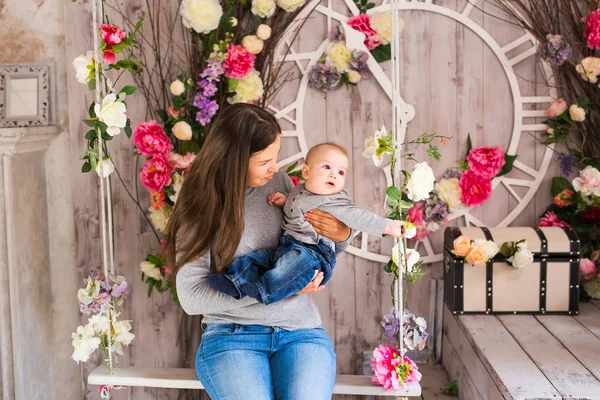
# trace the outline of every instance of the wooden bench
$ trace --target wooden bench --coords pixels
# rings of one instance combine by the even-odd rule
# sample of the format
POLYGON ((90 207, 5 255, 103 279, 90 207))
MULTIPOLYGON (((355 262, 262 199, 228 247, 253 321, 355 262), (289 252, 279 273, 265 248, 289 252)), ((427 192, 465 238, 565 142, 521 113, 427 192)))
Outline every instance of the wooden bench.
MULTIPOLYGON (((204 389, 194 369, 172 368, 141 368, 135 367, 115 368, 112 375, 108 374, 104 365, 95 369, 88 377, 88 383, 92 385, 134 386, 181 389, 204 389)), ((356 375, 338 375, 334 388, 334 394, 345 394, 395 397, 421 397, 421 388, 419 384, 407 385, 406 389, 384 391, 382 387, 372 384, 370 376, 356 375)))
POLYGON ((571 399, 600 399, 600 302, 581 303, 579 316, 523 315, 505 315, 501 316, 475 315, 454 316, 445 306, 443 342, 443 363, 451 379, 456 379, 462 399, 571 399))

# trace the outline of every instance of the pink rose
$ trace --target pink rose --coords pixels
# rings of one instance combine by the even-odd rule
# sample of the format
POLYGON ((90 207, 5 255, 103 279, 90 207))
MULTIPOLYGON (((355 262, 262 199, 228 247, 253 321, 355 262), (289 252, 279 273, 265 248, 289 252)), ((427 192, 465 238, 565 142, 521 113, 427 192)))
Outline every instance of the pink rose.
POLYGON ((584 35, 587 41, 587 44, 590 49, 600 49, 600 9, 590 13, 585 19, 586 25, 584 35))
POLYGON ((371 36, 376 35, 376 31, 371 28, 370 18, 368 14, 359 14, 347 20, 347 25, 356 30, 363 33, 368 37, 371 36))
POLYGON ((488 148, 490 147, 480 147, 482 148, 472 149, 468 154, 467 159, 470 170, 483 178, 490 179, 494 178, 501 170, 505 163, 503 149, 500 147, 488 148))
POLYGON ((594 262, 587 258, 584 258, 580 260, 580 266, 579 264, 580 272, 580 279, 583 280, 588 280, 593 278, 597 272, 597 269, 594 262))
POLYGON ((408 210, 407 217, 406 221, 414 224, 417 229, 417 232, 413 239, 419 241, 423 240, 430 235, 430 232, 426 229, 424 219, 424 211, 425 201, 419 201, 412 207, 408 210))
POLYGON ((116 61, 116 55, 114 51, 111 46, 107 45, 103 53, 103 60, 104 64, 114 64, 116 61))
POLYGON ((567 109, 567 104, 565 99, 563 98, 559 98, 561 99, 554 100, 546 111, 546 115, 549 117, 553 118, 558 116, 565 112, 567 109))
POLYGON ((163 190, 163 188, 171 184, 171 178, 170 174, 173 169, 168 165, 166 157, 162 156, 158 156, 146 161, 140 173, 140 179, 144 186, 152 191, 159 192, 163 190))
POLYGON ((183 107, 178 110, 175 110, 173 106, 169 106, 167 112, 169 116, 175 119, 178 119, 181 115, 181 117, 185 117, 186 113, 186 109, 184 108, 183 107))
POLYGON ((102 39, 105 44, 110 45, 116 45, 120 43, 126 37, 126 33, 118 27, 114 25, 110 24, 103 24, 100 26, 102 39))
POLYGON ((366 39, 365 43, 366 47, 370 50, 372 50, 382 44, 382 40, 380 36, 376 34, 375 35, 369 36, 366 39))
POLYGON ((236 46, 231 44, 227 53, 227 60, 224 61, 223 66, 225 70, 225 76, 234 79, 240 79, 246 76, 250 71, 254 69, 254 64, 256 56, 254 54, 250 54, 243 46, 239 45, 236 46))
POLYGON ((132 140, 136 145, 139 153, 146 157, 150 157, 158 155, 165 155, 170 152, 173 147, 168 137, 160 125, 156 121, 153 120, 139 124, 135 129, 133 133, 132 140))
POLYGON ((588 166, 579 172, 580 176, 574 179, 573 179, 572 183, 575 190, 580 193, 584 196, 588 196, 592 195, 600 197, 600 171, 592 166, 588 166))
POLYGON ((479 206, 490 197, 492 189, 491 180, 480 176, 471 170, 467 170, 460 176, 459 185, 461 189, 461 202, 466 205, 471 206, 479 206))
POLYGON ((184 156, 176 153, 170 153, 168 162, 170 166, 176 169, 182 170, 186 170, 190 167, 196 156, 196 155, 192 153, 188 153, 184 156))
POLYGON ((300 183, 300 179, 299 178, 295 176, 290 176, 291 180, 294 185, 295 186, 296 186, 300 183))
POLYGON ((551 211, 548 211, 540 220, 539 226, 542 227, 551 227, 555 226, 560 227, 570 227, 570 226, 567 222, 559 220, 555 213, 551 211))

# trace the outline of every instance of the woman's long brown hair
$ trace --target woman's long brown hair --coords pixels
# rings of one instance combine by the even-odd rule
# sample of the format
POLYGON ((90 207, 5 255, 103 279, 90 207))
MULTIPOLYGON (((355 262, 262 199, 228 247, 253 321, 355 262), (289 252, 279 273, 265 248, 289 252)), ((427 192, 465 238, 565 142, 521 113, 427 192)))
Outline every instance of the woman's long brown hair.
POLYGON ((282 130, 273 115, 258 106, 243 103, 239 103, 227 107, 222 111, 214 122, 202 147, 185 178, 166 229, 165 253, 168 265, 173 267, 172 277, 175 277, 181 266, 203 255, 212 249, 217 272, 221 272, 232 261, 241 239, 244 227, 245 193, 249 161, 252 154, 262 151, 274 142, 282 130))

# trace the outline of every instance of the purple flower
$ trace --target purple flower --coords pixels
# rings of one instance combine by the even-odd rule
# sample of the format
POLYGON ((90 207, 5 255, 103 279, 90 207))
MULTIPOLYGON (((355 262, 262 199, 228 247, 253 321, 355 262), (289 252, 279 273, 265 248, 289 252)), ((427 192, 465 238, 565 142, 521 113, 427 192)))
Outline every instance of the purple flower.
POLYGON ((328 36, 328 40, 332 42, 345 41, 346 39, 345 34, 342 27, 338 26, 331 29, 328 36))
POLYGON ((349 63, 351 69, 355 70, 361 74, 367 71, 368 67, 367 66, 367 62, 369 57, 367 52, 365 52, 358 50, 353 50, 351 59, 349 63))
POLYGON ((554 35, 550 34, 546 36, 547 41, 538 45, 537 53, 540 58, 549 63, 557 67, 563 64, 570 56, 572 52, 571 46, 559 35, 554 35))
POLYGON ((221 62, 213 58, 209 58, 207 61, 207 66, 200 75, 201 78, 211 81, 220 81, 221 76, 225 73, 224 68, 221 62))
POLYGON ((570 153, 569 154, 561 153, 558 157, 558 159, 560 166, 561 171, 563 175, 567 177, 571 175, 576 166, 576 160, 574 155, 570 153))
MULTIPOLYGON (((405 309, 403 316, 404 344, 411 350, 417 349, 422 351, 425 347, 428 334, 426 331, 427 325, 425 320, 421 317, 417 317, 407 309, 405 309)), ((392 307, 389 313, 384 316, 381 324, 387 337, 389 338, 392 343, 398 343, 399 325, 399 321, 395 315, 395 308, 392 307)))
POLYGON ((208 98, 214 96, 218 90, 215 81, 207 80, 202 80, 197 84, 198 88, 202 90, 203 97, 204 96, 208 98))
POLYGON ((193 104, 198 110, 196 114, 196 120, 200 125, 204 126, 208 125, 218 110, 219 106, 215 100, 211 100, 205 97, 200 93, 195 96, 193 104))
POLYGON ((399 327, 399 320, 395 316, 395 308, 392 307, 388 314, 384 315, 383 320, 381 324, 384 330, 385 335, 387 336, 392 343, 397 343, 398 339, 399 327))
POLYGON ((442 177, 444 179, 460 178, 460 175, 461 177, 463 171, 462 168, 458 167, 452 167, 447 169, 444 173, 442 177))
POLYGON ((341 73, 332 70, 332 66, 322 63, 316 63, 312 68, 312 69, 309 81, 309 85, 314 88, 318 89, 322 91, 330 91, 339 89, 341 86, 341 73))
POLYGON ((449 212, 449 207, 447 203, 440 199, 436 192, 432 192, 429 198, 425 201, 424 208, 424 220, 427 224, 427 230, 431 232, 435 231, 439 229, 440 225, 446 223, 449 212))

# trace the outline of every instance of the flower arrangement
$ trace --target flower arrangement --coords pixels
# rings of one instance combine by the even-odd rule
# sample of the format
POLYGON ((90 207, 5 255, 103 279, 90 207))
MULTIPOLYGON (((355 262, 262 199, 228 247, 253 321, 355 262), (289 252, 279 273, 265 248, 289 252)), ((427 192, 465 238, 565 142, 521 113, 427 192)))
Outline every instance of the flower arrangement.
POLYGON ((123 276, 110 276, 109 281, 105 282, 104 277, 90 277, 85 280, 86 286, 78 290, 77 295, 80 311, 85 314, 93 314, 85 326, 79 326, 72 335, 74 351, 71 357, 75 362, 87 362, 92 353, 99 348, 105 353, 105 359, 108 372, 112 373, 112 366, 110 353, 123 354, 123 346, 128 346, 136 336, 131 331, 130 320, 116 320, 120 314, 116 312, 113 301, 118 305, 122 305, 124 299, 130 292, 130 287, 123 276))
POLYGON ((523 239, 524 240, 507 242, 503 243, 500 249, 500 253, 506 261, 508 265, 512 266, 516 269, 520 269, 525 267, 533 263, 534 259, 532 252, 528 249, 528 245, 527 241, 523 239))
POLYGON ((453 241, 453 249, 450 251, 459 258, 472 265, 485 265, 490 260, 494 258, 499 251, 499 247, 492 241, 480 239, 471 240, 467 235, 461 235, 453 241))
MULTIPOLYGON (((422 317, 417 317, 406 308, 403 315, 403 321, 404 345, 410 350, 417 350, 422 351, 426 346, 426 341, 428 337, 427 326, 426 320, 422 317)), ((391 343, 398 343, 398 337, 400 325, 399 320, 396 316, 395 308, 393 306, 389 313, 384 316, 381 325, 386 336, 387 336, 391 343)))
POLYGON ((584 290, 581 291, 583 301, 589 297, 600 298, 600 276, 596 274, 600 248, 600 171, 593 166, 587 166, 579 171, 579 176, 570 181, 564 177, 553 177, 551 190, 553 198, 553 203, 549 205, 540 220, 539 226, 552 226, 571 227, 578 235, 582 243, 580 267, 580 275, 581 285, 584 290))
POLYGON ((374 350, 371 362, 371 367, 373 371, 372 380, 373 383, 384 387, 384 390, 395 389, 402 389, 406 384, 420 381, 422 376, 418 369, 417 365, 407 357, 404 356, 406 348, 401 353, 395 348, 388 346, 380 345, 374 350))

